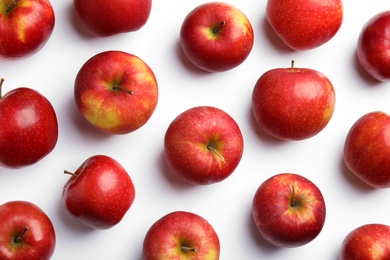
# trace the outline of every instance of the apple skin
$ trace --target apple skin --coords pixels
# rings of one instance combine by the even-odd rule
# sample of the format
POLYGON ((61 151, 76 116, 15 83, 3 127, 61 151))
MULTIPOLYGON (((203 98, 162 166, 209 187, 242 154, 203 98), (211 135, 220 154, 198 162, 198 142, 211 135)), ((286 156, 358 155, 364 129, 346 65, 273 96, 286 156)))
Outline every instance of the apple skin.
POLYGON ((350 232, 345 238, 342 243, 341 248, 339 255, 339 260, 386 260, 390 259, 390 226, 382 224, 373 223, 371 224, 366 224, 358 227, 350 232))
POLYGON ((0 0, 0 25, 2 37, 0 37, 0 58, 5 59, 13 59, 26 58, 38 52, 47 43, 53 31, 55 23, 55 14, 49 0, 21 0, 17 1, 7 0, 0 0))
POLYGON ((10 201, 0 205, 0 217, 1 221, 0 230, 0 259, 24 260, 28 259, 45 260, 50 259, 54 252, 56 244, 56 236, 54 228, 50 219, 37 205, 27 201, 10 201))
POLYGON ((199 260, 207 259, 208 260, 215 260, 219 259, 220 251, 220 244, 218 236, 211 224, 204 218, 194 213, 183 211, 175 211, 165 215, 154 223, 147 232, 143 245, 143 260, 166 259, 176 259, 199 260))
POLYGON ((238 165, 242 156, 244 143, 242 134, 239 127, 232 117, 222 110, 218 108, 209 106, 197 106, 183 112, 174 119, 169 126, 165 134, 164 143, 165 156, 169 166, 180 178, 191 184, 204 185, 216 183, 225 179, 231 175, 238 165))
POLYGON ((111 0, 73 0, 74 8, 78 17, 84 26, 93 34, 97 36, 104 37, 111 36, 116 34, 133 32, 138 30, 145 25, 149 18, 152 7, 152 0, 116 0, 114 5, 111 0))
POLYGON ((266 15, 268 21, 276 33, 287 46, 294 50, 298 50, 302 51, 316 48, 324 44, 334 37, 341 27, 343 20, 343 5, 341 0, 324 0, 320 1, 316 0, 267 0, 266 15))
POLYGON ((357 56, 361 65, 371 76, 380 81, 390 81, 390 60, 389 45, 390 37, 388 33, 390 29, 390 11, 386 11, 378 14, 371 18, 363 27, 358 38, 357 49, 357 56))
POLYGON ((135 55, 120 51, 105 51, 95 55, 85 62, 76 76, 74 88, 74 96, 77 108, 87 121, 93 126, 103 132, 110 134, 127 134, 136 130, 145 124, 151 117, 157 105, 158 97, 158 87, 156 78, 152 70, 145 62, 135 55))
POLYGON ((253 218, 257 228, 262 236, 270 243, 279 247, 292 248, 302 246, 310 242, 319 235, 324 225, 326 216, 326 207, 324 199, 321 192, 315 184, 306 178, 297 174, 287 173, 281 173, 273 176, 263 182, 257 190, 254 196, 252 207, 253 218))
POLYGON ((390 145, 389 141, 390 133, 390 116, 382 111, 373 111, 362 116, 353 124, 348 133, 344 145, 344 161, 348 168, 360 179, 372 187, 377 188, 390 188, 390 145))
POLYGON ((198 6, 189 13, 185 18, 182 24, 180 32, 180 44, 185 54, 191 62, 201 69, 211 72, 220 72, 232 69, 244 62, 249 55, 252 49, 254 40, 254 33, 250 22, 243 12, 231 5, 220 2, 210 2, 198 6))
POLYGON ((331 82, 325 75, 320 72, 311 69, 303 68, 294 68, 292 64, 292 68, 278 68, 267 71, 259 78, 255 85, 252 95, 252 111, 257 124, 267 133, 279 139, 296 141, 310 138, 322 131, 329 122, 333 114, 335 107, 335 91, 331 82))
POLYGON ((1 97, 1 91, 4 80, 1 78, 0 88, 0 165, 9 168, 20 168, 34 164, 42 159, 46 156, 55 148, 58 137, 58 126, 56 114, 49 100, 36 90, 24 87, 13 89, 1 97))
POLYGON ((124 168, 115 160, 110 157, 103 155, 93 155, 84 162, 64 185, 62 196, 63 204, 68 213, 80 222, 95 229, 110 229, 121 221, 133 203, 135 198, 135 187, 130 177, 124 168))

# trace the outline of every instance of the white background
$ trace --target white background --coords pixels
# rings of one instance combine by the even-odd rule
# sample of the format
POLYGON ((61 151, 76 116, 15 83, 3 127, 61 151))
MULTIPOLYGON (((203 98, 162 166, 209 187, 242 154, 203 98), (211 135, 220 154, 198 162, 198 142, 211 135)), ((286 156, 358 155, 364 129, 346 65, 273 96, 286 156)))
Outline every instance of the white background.
POLYGON ((374 15, 389 8, 386 1, 344 1, 344 24, 331 41, 314 50, 299 52, 288 49, 276 36, 266 21, 265 14, 266 1, 225 0, 243 11, 251 21, 255 34, 255 43, 249 58, 239 67, 223 73, 203 73, 189 64, 179 48, 179 34, 181 23, 189 11, 207 1, 155 0, 148 23, 137 32, 102 38, 93 37, 83 29, 74 13, 71 0, 52 0, 52 4, 56 15, 56 24, 53 34, 44 48, 32 57, 16 61, 0 61, 0 76, 5 78, 3 93, 21 86, 35 88, 49 99, 57 112, 59 127, 59 140, 53 152, 36 164, 19 170, 0 168, 0 204, 12 200, 28 200, 38 205, 49 215, 55 227, 57 242, 53 259, 129 259, 134 260, 141 259, 143 239, 149 227, 158 219, 171 211, 180 210, 191 211, 204 217, 213 225, 219 236, 221 245, 221 259, 233 260, 240 259, 336 259, 342 241, 349 231, 363 224, 376 222, 389 224, 390 214, 388 207, 390 190, 375 190, 362 183, 347 170, 342 159, 343 144, 349 128, 361 115, 374 110, 390 111, 390 86, 374 81, 362 70, 355 57, 357 38, 364 23, 374 15), (159 103, 149 122, 134 133, 122 136, 109 136, 98 132, 85 122, 77 110, 73 98, 73 85, 76 74, 84 62, 95 54, 112 49, 122 50, 139 56, 153 69, 159 84, 159 103), (251 114, 251 95, 255 83, 264 71, 278 67, 289 67, 291 58, 296 60, 296 67, 308 67, 322 72, 332 81, 336 92, 336 106, 334 115, 327 127, 318 135, 305 141, 293 142, 275 140, 258 129, 251 114), (167 166, 163 152, 163 138, 169 123, 181 112, 197 105, 211 105, 223 109, 237 121, 243 133, 245 144, 243 157, 235 172, 227 179, 217 184, 206 186, 191 186, 178 179, 167 166), (307 245, 293 249, 278 248, 267 243, 257 232, 251 216, 251 203, 255 191, 265 179, 282 172, 293 172, 309 178, 320 188, 326 200, 327 216, 324 228, 318 237, 307 245), (64 169, 74 171, 88 157, 97 153, 109 155, 119 161, 128 171, 136 187, 136 200, 120 224, 109 230, 92 230, 79 224, 64 211, 61 200, 62 188, 69 176, 63 174, 64 169))

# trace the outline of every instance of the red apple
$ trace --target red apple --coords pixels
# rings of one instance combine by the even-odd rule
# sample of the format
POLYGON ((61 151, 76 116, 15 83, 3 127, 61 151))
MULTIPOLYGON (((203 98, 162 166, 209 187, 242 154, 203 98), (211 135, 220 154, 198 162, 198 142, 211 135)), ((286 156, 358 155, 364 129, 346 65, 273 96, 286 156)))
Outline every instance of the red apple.
POLYGON ((386 260, 390 259, 390 226, 382 224, 365 224, 351 231, 345 238, 342 243, 341 248, 339 255, 339 260, 386 260))
POLYGON ((277 34, 286 45, 295 50, 308 50, 316 48, 324 44, 334 37, 342 25, 343 17, 343 5, 341 0, 268 0, 266 8, 266 16, 270 24, 277 34))
POLYGON ((201 5, 192 10, 185 18, 182 24, 180 35, 180 41, 183 51, 190 61, 200 68, 207 71, 214 72, 219 72, 229 70, 243 63, 252 50, 254 39, 254 33, 250 22, 243 12, 233 6, 226 3, 218 2, 210 2, 201 5))
POLYGON ((371 18, 363 27, 360 34, 357 45, 357 56, 360 63, 365 70, 373 77, 380 81, 386 81, 390 80, 390 48, 389 46, 390 36, 388 32, 390 29, 390 11, 384 11, 371 18))
POLYGON ((292 63, 292 68, 278 68, 267 71, 259 78, 255 85, 252 96, 252 110, 256 121, 260 127, 267 133, 277 138, 285 140, 302 140, 312 137, 322 131, 328 123, 333 115, 335 104, 335 92, 331 82, 325 75, 317 71, 306 68, 294 68, 292 63))
POLYGON ((175 118, 169 126, 165 134, 164 144, 166 160, 173 171, 184 180, 193 184, 210 184, 222 181, 231 175, 240 162, 243 152, 243 137, 239 127, 232 117, 222 110, 218 108, 206 106, 199 106, 186 110, 175 118))
POLYGON ((253 216, 254 221, 261 235, 270 243, 280 247, 286 247, 290 248, 302 246, 310 242, 319 235, 324 225, 326 214, 326 208, 324 199, 321 192, 315 184, 306 178, 297 174, 287 173, 275 175, 264 181, 257 190, 254 196, 252 208, 253 216))
POLYGON ((0 218, 1 222, 0 227, 0 259, 24 260, 29 259, 43 260, 50 259, 54 252, 56 243, 56 237, 54 228, 50 219, 40 208, 31 202, 23 201, 10 201, 1 205, 0 206, 0 218))
POLYGON ((164 216, 155 222, 148 231, 145 237, 143 245, 143 260, 166 259, 176 259, 199 260, 205 259, 210 260, 215 260, 219 259, 220 251, 220 243, 217 234, 211 224, 204 218, 194 213, 182 211, 175 211, 164 216))
POLYGON ((74 7, 77 15, 84 26, 92 33, 97 36, 103 36, 101 37, 109 36, 121 33, 133 32, 138 30, 145 25, 149 18, 152 6, 152 0, 115 0, 115 3, 109 0, 73 0, 74 7))
POLYGON ((80 112, 88 122, 96 128, 104 132, 111 134, 126 134, 136 130, 142 126, 149 120, 157 105, 158 97, 158 88, 157 81, 153 72, 149 66, 142 60, 138 57, 128 53, 120 51, 107 51, 97 54, 86 61, 79 71, 75 80, 74 93, 76 104, 80 112))
POLYGON ((369 185, 375 188, 390 188, 390 115, 380 111, 375 111, 366 114, 359 118, 351 127, 346 138, 344 146, 344 160, 348 168, 359 178, 369 185))
POLYGON ((116 160, 104 155, 94 155, 89 158, 79 167, 75 173, 71 173, 71 178, 68 180, 63 189, 62 197, 65 208, 75 219, 86 225, 96 229, 109 229, 120 222, 131 206, 135 198, 135 188, 129 175, 123 167, 116 160))
POLYGON ((58 126, 56 114, 50 102, 41 94, 33 89, 23 87, 15 89, 2 96, 1 91, 4 79, 1 79, 0 86, 0 165, 11 168, 17 168, 27 166, 36 163, 50 153, 54 148, 57 142, 58 136, 58 126))
POLYGON ((54 28, 55 22, 55 14, 49 0, 0 0, 0 28, 1 33, 0 42, 0 58, 8 59, 25 58, 39 51, 46 43, 50 37, 54 28))

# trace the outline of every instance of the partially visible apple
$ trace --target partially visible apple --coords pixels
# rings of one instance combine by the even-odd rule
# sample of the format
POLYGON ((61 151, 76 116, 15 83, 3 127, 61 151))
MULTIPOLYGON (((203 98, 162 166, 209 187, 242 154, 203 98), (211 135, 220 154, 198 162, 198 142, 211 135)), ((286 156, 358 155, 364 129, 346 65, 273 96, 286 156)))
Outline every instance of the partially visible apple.
POLYGON ((378 111, 373 111, 361 116, 351 127, 347 135, 344 146, 344 160, 347 166, 356 176, 369 185, 375 188, 390 188, 390 116, 384 112, 378 111))
POLYGON ((219 259, 220 251, 220 244, 218 236, 211 224, 204 218, 194 213, 182 211, 174 211, 162 217, 153 224, 147 232, 143 245, 143 260, 168 259, 176 259, 199 260, 204 259, 211 260, 215 260, 219 259))
POLYGON ((277 246, 290 248, 302 246, 310 242, 319 235, 324 225, 326 216, 326 207, 324 199, 321 192, 317 186, 307 178, 296 174, 288 173, 281 173, 273 176, 263 182, 257 190, 254 196, 252 207, 253 219, 261 235, 270 243, 277 246))
POLYGON ((55 13, 49 0, 0 0, 0 26, 1 30, 0 45, 0 58, 7 59, 25 58, 39 51, 48 41, 53 31, 55 23, 55 13))
POLYGON ((86 120, 97 129, 110 134, 126 134, 136 130, 145 124, 151 117, 157 105, 158 97, 158 88, 157 81, 153 72, 149 66, 137 56, 121 51, 106 51, 95 55, 85 62, 77 74, 74 87, 74 95, 77 107, 86 120))
POLYGON ((339 255, 339 260, 386 260, 390 259, 390 226, 382 224, 372 223, 374 224, 366 224, 358 227, 351 231, 345 238, 342 243, 341 248, 339 255))
POLYGON ((2 96, 1 92, 4 79, 0 79, 0 84, 0 165, 11 168, 16 168, 28 166, 37 162, 50 153, 56 145, 58 137, 58 126, 56 114, 49 100, 40 93, 33 89, 23 87, 14 89, 2 96))
POLYGON ((184 180, 190 183, 204 185, 219 182, 231 175, 240 162, 243 152, 243 137, 239 127, 233 118, 221 109, 208 106, 197 106, 183 112, 174 119, 169 126, 165 134, 164 144, 166 160, 173 171, 184 180))
POLYGON ((73 0, 74 7, 77 15, 82 23, 89 31, 95 35, 104 37, 122 33, 132 32, 138 30, 145 25, 149 18, 152 6, 152 0, 115 0, 114 2, 105 0, 73 0))
POLYGON ((180 32, 180 43, 185 54, 191 62, 201 69, 212 72, 217 72, 226 71, 236 67, 245 61, 252 49, 254 40, 254 33, 250 22, 243 12, 234 6, 221 2, 210 2, 198 6, 189 13, 185 18, 182 24, 180 32))
POLYGON ((65 208, 71 215, 80 222, 95 229, 107 229, 111 228, 120 222, 131 206, 135 198, 135 188, 129 175, 120 163, 106 155, 94 155, 89 158, 79 167, 75 173, 71 173, 67 171, 64 173, 71 174, 71 178, 67 181, 63 189, 62 197, 65 208))
POLYGON ((52 223, 49 217, 36 205, 27 201, 10 201, 0 205, 0 259, 24 260, 28 259, 47 260, 51 258, 54 252, 56 244, 56 234, 52 223))
POLYGON ((276 33, 286 45, 295 50, 308 50, 316 48, 324 44, 334 37, 341 27, 343 20, 343 7, 342 0, 268 0, 266 8, 266 16, 269 22, 276 33))
POLYGON ((389 44, 390 38, 389 32, 390 28, 390 11, 384 11, 372 17, 363 27, 358 38, 357 49, 357 56, 360 63, 365 70, 373 77, 380 81, 390 81, 390 48, 389 44))
POLYGON ((267 133, 277 138, 285 140, 303 140, 314 136, 323 130, 330 120, 333 114, 335 106, 335 91, 331 82, 325 75, 318 71, 306 68, 294 68, 294 61, 291 68, 278 68, 267 71, 259 78, 255 85, 252 96, 252 110, 256 121, 260 127, 267 133))

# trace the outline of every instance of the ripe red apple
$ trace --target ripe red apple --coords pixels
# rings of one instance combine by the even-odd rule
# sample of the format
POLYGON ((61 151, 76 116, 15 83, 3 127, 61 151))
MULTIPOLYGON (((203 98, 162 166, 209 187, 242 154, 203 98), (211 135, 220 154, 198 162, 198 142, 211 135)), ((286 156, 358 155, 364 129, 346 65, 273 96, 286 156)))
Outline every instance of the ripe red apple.
POLYGON ((94 35, 104 37, 122 33, 132 32, 138 30, 145 25, 149 18, 152 6, 152 0, 116 0, 115 2, 104 0, 73 0, 74 7, 77 15, 84 26, 94 35))
POLYGON ((365 224, 351 231, 345 238, 342 243, 341 248, 339 255, 339 260, 386 260, 390 259, 390 226, 382 224, 365 224))
POLYGON ((0 259, 24 260, 29 259, 39 259, 43 260, 50 259, 54 252, 56 243, 56 237, 54 228, 50 219, 38 206, 30 202, 24 201, 10 201, 0 205, 0 218, 1 222, 0 227, 0 259))
POLYGON ((175 211, 164 216, 155 222, 148 231, 145 237, 143 245, 143 260, 166 259, 176 259, 199 260, 204 259, 211 260, 215 260, 219 259, 220 251, 220 244, 218 236, 211 224, 204 218, 194 213, 182 211, 175 211))
POLYGON ((306 178, 297 174, 287 173, 281 173, 273 176, 263 182, 257 190, 254 196, 252 208, 253 216, 254 221, 261 235, 270 243, 280 247, 286 247, 290 248, 302 246, 310 242, 318 236, 324 225, 326 214, 326 208, 324 199, 321 192, 315 184, 306 178))
POLYGON ((7 59, 25 58, 39 51, 46 43, 50 37, 54 28, 55 22, 55 14, 49 0, 0 0, 0 26, 1 30, 0 45, 0 58, 7 59))
POLYGON ((142 126, 149 120, 157 105, 158 97, 158 88, 157 81, 153 72, 149 66, 137 56, 121 51, 106 51, 95 55, 85 62, 79 71, 75 79, 74 94, 76 104, 80 112, 89 123, 101 131, 111 134, 126 134, 136 130, 142 126))
POLYGON ((41 94, 33 89, 23 87, 14 89, 2 96, 1 91, 4 79, 1 79, 0 86, 0 165, 11 168, 17 168, 27 166, 36 163, 50 153, 54 148, 57 142, 58 136, 58 126, 56 114, 50 102, 41 94))
POLYGON ((64 186, 62 195, 63 203, 67 211, 77 220, 86 225, 96 229, 109 229, 120 222, 131 206, 135 198, 135 188, 129 175, 120 163, 106 155, 94 155, 89 158, 79 167, 75 173, 65 172, 71 174, 71 177, 64 186))
POLYGON ((169 126, 165 134, 164 144, 166 160, 173 171, 184 180, 193 184, 210 184, 222 181, 231 175, 240 162, 243 152, 243 137, 239 127, 232 117, 222 110, 218 108, 207 106, 199 106, 186 110, 175 118, 169 126))
POLYGON ((357 45, 357 56, 360 63, 365 70, 373 77, 380 81, 386 81, 390 80, 390 48, 388 43, 390 40, 390 36, 388 32, 390 29, 390 11, 384 11, 371 18, 363 27, 360 33, 357 45))
POLYGON ((294 68, 293 63, 291 68, 278 68, 267 71, 259 78, 255 85, 252 96, 252 110, 256 121, 261 128, 267 133, 277 138, 287 140, 302 140, 312 137, 322 131, 328 123, 333 115, 335 104, 335 92, 332 84, 328 78, 323 74, 317 71, 306 68, 294 68))
POLYGON ((254 33, 250 22, 243 12, 235 7, 226 3, 218 2, 210 2, 198 6, 189 13, 185 18, 182 24, 180 34, 180 43, 185 54, 192 63, 204 70, 212 72, 219 72, 229 70, 243 63, 252 50, 254 39, 254 33))
POLYGON ((359 178, 369 185, 375 188, 390 188, 390 115, 380 111, 375 111, 366 114, 359 118, 351 127, 346 138, 344 146, 344 160, 348 168, 359 178))
POLYGON ((316 48, 324 44, 334 37, 342 25, 343 17, 343 5, 341 0, 324 0, 320 1, 316 0, 268 0, 266 8, 266 16, 270 24, 277 34, 286 45, 295 50, 308 50, 316 48))

